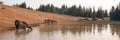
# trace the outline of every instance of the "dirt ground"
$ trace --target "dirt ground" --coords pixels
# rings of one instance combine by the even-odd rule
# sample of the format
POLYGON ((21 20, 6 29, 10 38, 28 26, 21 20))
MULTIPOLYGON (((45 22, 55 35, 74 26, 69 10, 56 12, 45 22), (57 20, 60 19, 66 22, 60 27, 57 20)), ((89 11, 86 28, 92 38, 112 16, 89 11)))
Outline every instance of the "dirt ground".
MULTIPOLYGON (((62 15, 54 13, 41 12, 32 10, 30 10, 22 8, 10 6, 2 4, 0 4, 0 31, 7 30, 14 30, 15 28, 15 24, 14 26, 15 20, 21 20, 26 22, 32 26, 33 28, 33 26, 37 26, 41 24, 39 23, 43 23, 45 19, 52 19, 57 21, 57 24, 70 24, 74 22, 77 22, 79 18, 83 19, 81 18, 83 17, 75 17, 66 15, 62 15)), ((104 21, 106 21, 110 20, 108 19, 106 20, 104 21)), ((91 19, 90 17, 89 19, 91 19)))

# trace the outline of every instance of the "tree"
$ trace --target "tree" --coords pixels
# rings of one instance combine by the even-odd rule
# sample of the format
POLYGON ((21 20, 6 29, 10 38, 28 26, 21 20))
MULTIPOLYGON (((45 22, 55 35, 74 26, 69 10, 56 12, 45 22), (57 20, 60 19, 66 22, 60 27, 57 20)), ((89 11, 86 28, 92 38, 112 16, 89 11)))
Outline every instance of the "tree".
POLYGON ((115 9, 113 6, 110 12, 110 20, 115 21, 120 21, 120 3, 115 9))
POLYGON ((32 10, 34 9, 30 7, 29 7, 26 8, 32 10))
POLYGON ((91 8, 87 8, 86 11, 86 16, 87 18, 90 17, 88 18, 92 17, 92 9, 91 8))
POLYGON ((26 8, 26 3, 24 2, 25 3, 21 3, 19 6, 19 7, 24 8, 26 8))
POLYGON ((82 14, 82 8, 80 4, 77 11, 78 12, 78 16, 81 16, 82 14))
POLYGON ((120 8, 119 10, 120 6, 118 6, 115 11, 115 13, 116 19, 114 20, 119 21, 120 21, 120 18, 119 20, 120 16, 120 8))
POLYGON ((116 17, 115 14, 115 9, 113 5, 112 8, 110 11, 110 20, 115 21, 116 17))
POLYGON ((106 9, 104 12, 103 18, 104 17, 108 17, 108 13, 106 9))
POLYGON ((73 5, 69 10, 70 11, 68 11, 70 15, 74 16, 78 16, 79 12, 78 14, 78 10, 76 6, 77 5, 73 5))
POLYGON ((98 8, 97 12, 94 7, 92 10, 92 8, 88 8, 82 7, 80 4, 78 8, 76 5, 72 5, 72 6, 68 8, 66 5, 62 5, 61 8, 55 7, 55 6, 51 4, 46 4, 48 5, 39 5, 41 6, 37 9, 35 10, 40 11, 47 12, 56 13, 57 13, 65 15, 78 16, 83 17, 96 19, 97 18, 101 18, 108 17, 108 15, 107 10, 102 10, 102 8, 98 8))
POLYGON ((67 7, 65 4, 63 5, 62 5, 61 9, 61 13, 64 14, 66 13, 67 7))
POLYGON ((103 18, 103 13, 105 12, 101 9, 103 8, 98 8, 97 15, 96 13, 97 18, 103 18))
POLYGON ((50 11, 51 13, 55 13, 56 10, 54 6, 53 5, 52 3, 50 6, 50 11))
POLYGON ((46 10, 44 5, 40 5, 38 9, 35 10, 40 11, 46 12, 44 11, 46 10))
POLYGON ((4 3, 0 1, 0 4, 2 4, 4 3))
POLYGON ((92 16, 93 19, 96 19, 96 14, 95 7, 93 7, 93 11, 92 16))
POLYGON ((19 5, 17 4, 15 4, 12 6, 19 7, 19 5))

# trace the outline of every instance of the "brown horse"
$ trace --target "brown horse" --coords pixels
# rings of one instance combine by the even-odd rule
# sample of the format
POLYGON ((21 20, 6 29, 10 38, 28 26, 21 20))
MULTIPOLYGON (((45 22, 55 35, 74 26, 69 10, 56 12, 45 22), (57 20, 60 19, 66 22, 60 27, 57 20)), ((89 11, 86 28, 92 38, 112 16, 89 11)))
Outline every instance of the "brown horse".
POLYGON ((49 19, 45 19, 44 22, 47 23, 52 24, 56 24, 58 22, 55 20, 49 19))
POLYGON ((24 29, 25 31, 27 27, 28 28, 32 30, 32 29, 26 22, 18 20, 17 21, 16 19, 15 24, 17 30, 20 28, 24 29))

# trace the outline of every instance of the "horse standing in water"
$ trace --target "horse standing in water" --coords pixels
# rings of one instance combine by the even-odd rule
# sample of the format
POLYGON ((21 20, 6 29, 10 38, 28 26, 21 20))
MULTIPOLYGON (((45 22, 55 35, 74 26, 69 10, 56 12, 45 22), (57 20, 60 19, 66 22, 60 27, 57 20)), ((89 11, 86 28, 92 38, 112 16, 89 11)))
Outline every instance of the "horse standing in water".
POLYGON ((17 30, 20 28, 24 29, 25 31, 27 27, 28 28, 32 30, 32 29, 26 22, 18 20, 17 21, 16 19, 15 24, 17 30))

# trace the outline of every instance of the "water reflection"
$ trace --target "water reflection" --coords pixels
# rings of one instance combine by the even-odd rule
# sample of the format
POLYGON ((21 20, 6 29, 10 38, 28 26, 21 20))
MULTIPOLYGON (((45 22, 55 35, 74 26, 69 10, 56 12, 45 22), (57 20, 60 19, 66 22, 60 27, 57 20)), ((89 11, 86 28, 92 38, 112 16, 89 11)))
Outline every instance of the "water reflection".
POLYGON ((120 25, 118 24, 109 24, 105 23, 107 24, 103 23, 81 23, 83 24, 77 23, 79 24, 73 24, 59 25, 55 24, 54 26, 54 24, 48 25, 44 24, 46 25, 42 25, 38 27, 34 28, 33 27, 33 31, 26 31, 22 30, 18 31, 13 31, 4 33, 0 33, 0 40, 119 40, 120 38, 120 28, 119 30, 120 26, 119 28, 120 25))
POLYGON ((113 37, 115 35, 117 35, 119 38, 120 36, 120 25, 118 24, 113 24, 115 25, 111 25, 111 28, 110 26, 113 37))
MULTIPOLYGON (((56 25, 52 25, 46 26, 47 25, 40 27, 39 31, 40 29, 40 32, 44 33, 48 33, 50 35, 50 39, 52 36, 52 40, 55 38, 56 38, 57 35, 58 37, 59 38, 63 38, 61 39, 63 40, 113 40, 120 39, 118 37, 120 36, 116 36, 117 34, 116 35, 115 30, 116 30, 120 29, 118 28, 119 26, 114 28, 114 26, 112 29, 112 25, 108 24, 98 24, 94 23, 96 24, 79 24, 69 25, 59 26, 58 24, 56 28, 56 25), (54 35, 57 34, 55 37, 52 35, 54 35), (114 29, 117 28, 119 29, 114 29), (62 34, 62 37, 61 36, 62 34)), ((117 30, 116 32, 118 32, 117 30)), ((58 39, 56 39, 58 40, 60 39, 58 39)))
POLYGON ((25 38, 27 34, 31 32, 31 30, 16 30, 15 33, 16 40, 25 40, 27 38, 25 38))
POLYGON ((24 35, 30 33, 32 31, 30 30, 16 30, 15 33, 16 36, 24 35))

